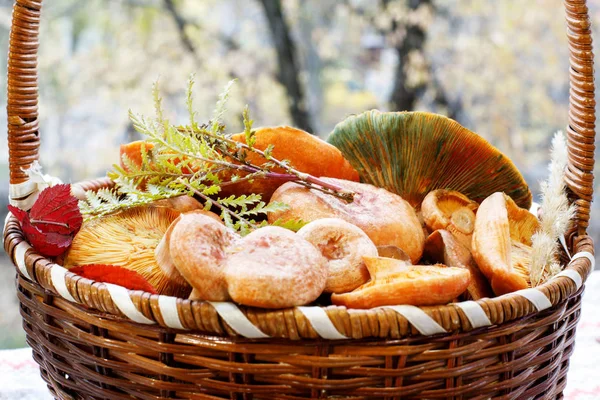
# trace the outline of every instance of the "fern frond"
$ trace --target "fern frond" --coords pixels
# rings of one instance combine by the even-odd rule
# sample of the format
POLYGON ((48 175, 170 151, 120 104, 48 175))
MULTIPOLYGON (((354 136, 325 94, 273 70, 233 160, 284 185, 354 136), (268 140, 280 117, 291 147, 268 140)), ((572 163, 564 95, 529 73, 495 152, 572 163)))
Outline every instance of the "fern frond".
POLYGON ((118 204, 120 200, 120 196, 118 193, 111 189, 106 188, 102 188, 95 192, 97 197, 103 201, 104 202, 111 204, 118 204))
POLYGON ((176 125, 169 122, 164 113, 158 82, 152 86, 155 115, 152 119, 129 110, 129 117, 134 128, 145 137, 141 147, 140 162, 136 162, 137 157, 122 156, 121 165, 115 165, 108 175, 115 185, 114 189, 103 189, 95 193, 89 191, 85 200, 80 203, 80 209, 88 219, 133 207, 148 204, 154 201, 181 195, 192 195, 204 204, 205 209, 218 211, 226 225, 244 234, 264 224, 251 218, 263 219, 264 215, 287 209, 286 205, 276 202, 267 203, 257 194, 216 198, 224 186, 243 181, 251 182, 257 178, 287 179, 311 188, 324 190, 347 199, 350 193, 337 186, 292 169, 288 161, 280 161, 272 157, 273 147, 269 146, 264 152, 255 148, 255 132, 252 128, 253 124, 247 105, 242 113, 246 143, 235 142, 224 132, 223 117, 234 79, 227 84, 216 105, 212 120, 206 124, 198 124, 193 107, 193 88, 195 79, 193 75, 189 78, 186 93, 186 106, 190 121, 185 125, 176 125), (252 163, 246 156, 251 152, 262 157, 266 163, 252 163), (270 172, 275 167, 283 169, 285 174, 270 172))
POLYGON ((203 194, 207 196, 213 196, 219 193, 221 189, 218 185, 211 185, 209 186, 205 186, 202 191, 203 194))
POLYGON ((92 191, 87 191, 85 192, 86 200, 87 204, 92 208, 97 208, 102 206, 102 199, 98 196, 96 192, 92 191))
POLYGON ((241 195, 237 197, 234 194, 226 198, 219 198, 218 201, 222 205, 230 207, 241 207, 243 208, 255 204, 261 200, 261 196, 257 194, 252 194, 248 195, 241 195))
POLYGON ((261 200, 257 204, 250 208, 242 210, 243 211, 239 212, 240 216, 246 216, 264 214, 283 211, 289 209, 289 206, 281 202, 274 201, 267 204, 261 200))
POLYGON ((229 213, 224 210, 223 210, 220 215, 221 218, 227 227, 234 229, 236 229, 235 225, 229 213))
POLYGON ((197 124, 195 119, 196 113, 193 109, 193 87, 195 83, 195 74, 191 74, 189 78, 188 83, 186 90, 186 104, 190 122, 190 125, 193 129, 197 127, 197 124))
POLYGON ((94 212, 95 210, 94 208, 90 206, 88 202, 84 200, 79 200, 78 202, 78 206, 80 210, 80 212, 84 215, 90 214, 94 212))
MULTIPOLYGON (((128 155, 124 153, 121 157, 122 163, 124 167, 124 171, 125 170, 132 172, 137 172, 141 171, 141 170, 140 166, 131 159, 128 155)), ((118 171, 121 172, 125 172, 123 171, 118 171)))
POLYGON ((252 230, 256 228, 257 226, 256 222, 252 220, 247 221, 249 222, 240 221, 236 222, 233 226, 233 229, 237 230, 240 234, 242 236, 249 234, 252 230))
POLYGON ((277 226, 296 232, 299 230, 309 222, 304 221, 301 219, 296 219, 288 220, 284 221, 280 219, 278 219, 272 223, 268 223, 267 221, 264 221, 264 225, 268 225, 277 226))
POLYGON ((152 94, 154 106, 156 117, 158 121, 165 121, 163 113, 162 104, 162 99, 160 95, 159 82, 158 80, 153 84, 152 89, 152 94))
POLYGON ((148 155, 148 153, 145 142, 142 142, 140 147, 141 163, 140 169, 143 170, 148 170, 150 165, 150 161, 148 155))
POLYGON ((243 117, 244 131, 247 147, 253 148, 256 140, 255 135, 255 131, 251 130, 254 122, 249 115, 249 108, 247 104, 243 111, 243 117))
POLYGON ((211 133, 216 135, 220 130, 220 123, 222 119, 226 109, 226 104, 229 98, 231 89, 235 83, 235 79, 229 81, 225 87, 223 92, 219 95, 219 99, 217 103, 214 111, 212 120, 211 133))

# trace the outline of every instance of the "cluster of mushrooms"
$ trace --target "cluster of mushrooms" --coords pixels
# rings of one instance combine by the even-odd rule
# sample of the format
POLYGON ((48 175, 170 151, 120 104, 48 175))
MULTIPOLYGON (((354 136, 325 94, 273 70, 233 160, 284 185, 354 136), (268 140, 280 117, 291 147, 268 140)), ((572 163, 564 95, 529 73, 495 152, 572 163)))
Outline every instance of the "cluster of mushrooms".
POLYGON ((133 209, 86 224, 77 236, 64 261, 65 266, 103 262, 126 266, 142 274, 160 293, 211 301, 233 301, 244 305, 265 308, 280 308, 310 304, 324 293, 330 295, 331 303, 352 308, 366 308, 398 304, 429 305, 444 304, 457 299, 480 299, 528 287, 528 262, 530 258, 531 236, 537 227, 537 219, 529 211, 519 208, 511 198, 502 193, 495 193, 479 204, 455 191, 439 189, 427 194, 418 212, 400 196, 371 185, 331 178, 326 178, 356 193, 352 203, 290 182, 277 189, 270 200, 284 201, 290 208, 268 218, 275 220, 298 219, 309 222, 296 232, 275 226, 262 227, 243 237, 224 225, 218 215, 202 210, 202 204, 188 196, 162 201, 147 207, 133 209), (104 251, 89 251, 95 246, 103 247, 104 251))
POLYGON ((352 202, 290 182, 275 186, 259 181, 245 190, 288 205, 286 210, 267 215, 269 223, 301 220, 307 224, 296 232, 272 225, 256 229, 244 237, 224 225, 220 218, 191 197, 183 196, 105 216, 85 223, 62 261, 65 267, 98 263, 122 266, 140 273, 160 294, 210 301, 230 301, 249 306, 265 308, 281 308, 318 303, 342 305, 351 308, 369 308, 386 305, 438 305, 456 301, 491 297, 530 287, 531 236, 540 227, 537 218, 527 210, 531 202, 531 193, 513 164, 483 139, 445 117, 424 113, 384 113, 369 111, 339 123, 326 142, 293 128, 268 128, 257 133, 258 141, 264 140, 264 147, 276 139, 275 151, 288 152, 278 156, 304 168, 310 174, 355 193, 352 202))

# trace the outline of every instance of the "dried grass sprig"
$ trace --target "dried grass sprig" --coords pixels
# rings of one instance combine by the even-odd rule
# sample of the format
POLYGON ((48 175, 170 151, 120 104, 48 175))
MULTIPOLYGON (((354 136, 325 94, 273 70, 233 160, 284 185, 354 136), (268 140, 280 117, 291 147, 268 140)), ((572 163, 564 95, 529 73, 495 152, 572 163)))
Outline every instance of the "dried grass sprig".
POLYGON ((530 273, 531 282, 532 286, 537 286, 543 283, 561 271, 558 254, 560 238, 564 236, 569 227, 575 212, 575 205, 570 205, 566 193, 566 185, 564 177, 568 159, 566 139, 563 133, 559 131, 555 135, 552 141, 551 156, 551 161, 549 165, 549 176, 547 181, 541 183, 541 207, 540 228, 532 237, 532 259, 530 273))

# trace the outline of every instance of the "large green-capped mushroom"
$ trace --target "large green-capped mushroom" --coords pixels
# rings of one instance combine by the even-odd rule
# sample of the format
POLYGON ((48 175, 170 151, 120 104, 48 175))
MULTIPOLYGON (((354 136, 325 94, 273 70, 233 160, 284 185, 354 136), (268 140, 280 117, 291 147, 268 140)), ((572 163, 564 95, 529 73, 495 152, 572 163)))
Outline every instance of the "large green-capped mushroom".
POLYGON ((519 207, 528 209, 531 205, 532 195, 524 179, 511 160, 481 137, 445 116, 423 112, 382 112, 372 110, 348 118, 338 124, 328 138, 328 142, 339 148, 345 157, 358 172, 363 182, 384 188, 400 195, 417 209, 428 193, 436 189, 450 189, 458 191, 475 201, 480 202, 495 192, 504 192, 514 200, 519 207))

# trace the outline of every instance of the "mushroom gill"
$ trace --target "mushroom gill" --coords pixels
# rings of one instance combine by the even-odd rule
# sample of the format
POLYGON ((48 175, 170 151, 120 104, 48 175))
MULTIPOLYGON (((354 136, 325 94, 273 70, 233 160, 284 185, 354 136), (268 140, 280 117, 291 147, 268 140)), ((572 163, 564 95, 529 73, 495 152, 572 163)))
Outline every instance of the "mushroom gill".
POLYGON ((64 259, 64 268, 92 264, 107 264, 119 266, 132 270, 140 274, 161 294, 182 297, 187 297, 192 289, 181 276, 176 275, 171 279, 164 274, 155 256, 155 250, 171 223, 181 214, 171 208, 155 207, 138 207, 128 210, 95 219, 84 223, 73 242, 64 259))
POLYGON ((532 195, 523 177, 511 160, 480 136, 445 116, 424 112, 382 112, 371 110, 347 118, 335 126, 327 141, 340 149, 343 155, 358 172, 362 182, 384 188, 401 196, 417 209, 426 195, 436 189, 451 189, 462 193, 478 203, 495 192, 506 192, 520 207, 530 208, 532 195))

